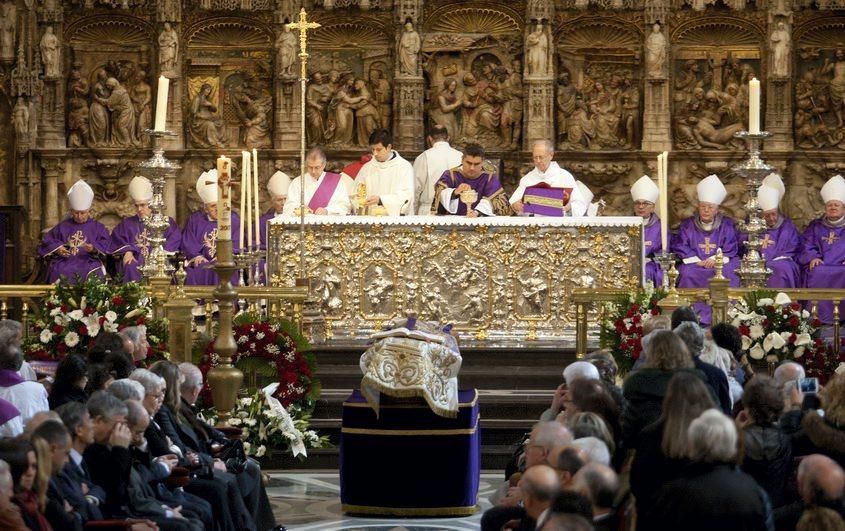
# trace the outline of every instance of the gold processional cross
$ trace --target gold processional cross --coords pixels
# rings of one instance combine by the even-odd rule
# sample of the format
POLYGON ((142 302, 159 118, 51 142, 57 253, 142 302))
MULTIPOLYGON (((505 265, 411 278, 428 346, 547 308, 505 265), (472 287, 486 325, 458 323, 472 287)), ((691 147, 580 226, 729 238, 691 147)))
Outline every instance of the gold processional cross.
POLYGON ((704 250, 705 255, 710 255, 711 253, 718 246, 715 244, 710 242, 710 238, 709 237, 705 237, 705 242, 702 244, 697 245, 704 250))
POLYGON ((835 235, 835 232, 831 230, 827 238, 822 238, 822 241, 824 241, 829 245, 831 245, 839 239, 839 237, 835 235))

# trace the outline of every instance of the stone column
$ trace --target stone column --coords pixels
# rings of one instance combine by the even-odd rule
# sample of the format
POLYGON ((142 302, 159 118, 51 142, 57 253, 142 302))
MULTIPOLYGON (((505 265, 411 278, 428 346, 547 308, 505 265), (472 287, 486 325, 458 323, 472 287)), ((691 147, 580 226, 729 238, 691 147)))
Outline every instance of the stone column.
MULTIPOLYGON (((407 152, 425 150, 425 127, 423 111, 425 92, 425 85, 418 53, 415 72, 405 72, 401 65, 401 53, 397 53, 395 57, 395 65, 393 107, 393 130, 394 142, 398 150, 407 152)), ((420 32, 423 9, 423 2, 419 0, 403 0, 396 3, 395 13, 398 29, 396 43, 401 41, 406 22, 410 22, 415 32, 420 32)), ((424 37, 420 33, 420 41, 424 37)))
POLYGON ((672 145, 671 134, 671 117, 669 105, 669 87, 666 79, 647 79, 645 83, 642 150, 648 152, 659 152, 671 150, 672 145))
POLYGON ((43 213, 44 211, 44 227, 49 228, 57 224, 62 219, 62 203, 59 199, 58 188, 60 179, 64 171, 64 163, 62 159, 56 158, 46 158, 40 160, 40 165, 43 172, 43 178, 42 185, 44 196, 43 213))
POLYGON ((274 83, 276 102, 274 113, 273 146, 277 149, 298 150, 300 146, 301 126, 301 93, 300 82, 294 79, 282 78, 277 77, 274 83))
POLYGON ((527 91, 525 119, 526 127, 524 144, 529 148, 536 140, 555 140, 553 119, 554 115, 553 103, 554 99, 554 86, 552 77, 545 79, 529 78, 525 80, 527 91))

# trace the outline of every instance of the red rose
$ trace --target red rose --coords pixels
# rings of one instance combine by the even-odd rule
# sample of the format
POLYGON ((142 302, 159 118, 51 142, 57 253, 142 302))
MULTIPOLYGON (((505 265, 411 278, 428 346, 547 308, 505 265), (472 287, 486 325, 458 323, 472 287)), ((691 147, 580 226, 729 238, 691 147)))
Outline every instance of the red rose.
POLYGON ((52 328, 52 332, 57 335, 61 334, 64 330, 64 327, 60 325, 56 324, 54 324, 52 328))
POLYGON ((123 298, 119 296, 114 296, 111 300, 112 305, 119 306, 124 304, 125 302, 123 298))
POLYGON ((137 325, 135 326, 140 326, 145 324, 145 318, 142 316, 137 319, 135 324, 137 325))
POLYGON ((66 304, 62 304, 60 308, 62 313, 67 313, 68 311, 68 307, 66 304))
POLYGON ((798 327, 800 323, 798 319, 799 318, 792 316, 788 321, 789 326, 794 328, 798 327))
POLYGON ((90 306, 87 306, 83 311, 84 315, 88 316, 94 313, 95 309, 90 306))
POLYGON ((103 316, 100 316, 98 322, 99 320, 99 324, 102 328, 102 326, 106 320, 107 319, 103 316))
POLYGON ((797 311, 801 309, 801 307, 799 303, 792 303, 790 306, 791 309, 797 311))
POLYGON ((789 338, 788 341, 789 344, 793 344, 795 343, 797 339, 797 335, 794 333, 792 333, 789 338))
POLYGON ((740 325, 739 330, 740 334, 744 336, 748 336, 750 333, 750 328, 746 325, 740 325))
POLYGON ((812 321, 811 325, 815 328, 818 328, 822 326, 822 322, 818 319, 816 318, 812 321))
POLYGON ((630 306, 630 310, 634 312, 639 312, 640 308, 640 306, 639 305, 635 303, 630 306))
POLYGON ((652 308, 650 312, 651 314, 651 315, 655 316, 660 314, 660 312, 658 308, 652 308))
POLYGON ((769 305, 765 308, 767 312, 773 312, 775 311, 775 307, 773 305, 769 305))
POLYGON ((763 319, 765 320, 762 320, 761 324, 764 328, 769 326, 770 322, 768 319, 763 319))
POLYGON ((66 353, 67 349, 67 345, 63 342, 60 342, 57 346, 56 348, 58 352, 60 352, 62 354, 66 353))
POLYGON ((89 334, 87 327, 83 325, 79 328, 78 333, 81 336, 88 336, 88 332, 89 334))
POLYGON ((642 318, 640 314, 639 314, 632 316, 632 321, 634 324, 638 324, 641 322, 642 318))

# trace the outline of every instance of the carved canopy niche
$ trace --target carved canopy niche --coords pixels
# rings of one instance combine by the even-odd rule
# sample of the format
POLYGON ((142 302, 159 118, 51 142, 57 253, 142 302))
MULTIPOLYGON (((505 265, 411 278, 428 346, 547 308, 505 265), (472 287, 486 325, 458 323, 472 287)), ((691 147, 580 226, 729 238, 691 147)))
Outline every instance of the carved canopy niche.
POLYGON ((567 20, 560 16, 554 37, 557 61, 556 113, 557 146, 562 149, 577 150, 606 150, 633 149, 639 147, 641 139, 642 107, 642 85, 639 65, 643 35, 635 24, 619 18, 585 16, 567 20))
POLYGON ((189 50, 199 56, 203 50, 258 50, 271 48, 274 40, 274 35, 271 29, 253 20, 246 20, 235 18, 220 18, 209 20, 205 20, 188 29, 185 36, 185 42, 189 50))
POLYGON ((753 76, 765 80, 764 63, 761 59, 761 51, 765 37, 765 29, 751 21, 734 18, 717 16, 703 20, 692 20, 675 28, 670 41, 674 43, 673 90, 673 117, 675 147, 681 149, 743 149, 744 145, 733 137, 734 133, 745 128, 748 120, 748 82, 753 76))
POLYGON ((525 23, 519 13, 504 6, 493 8, 469 5, 465 2, 458 4, 448 4, 433 10, 426 18, 424 25, 426 33, 436 32, 491 35, 495 36, 522 32, 525 23))
POLYGON ((845 73, 845 17, 826 17, 809 21, 795 28, 794 37, 796 44, 797 65, 794 89, 795 112, 793 121, 795 146, 802 149, 845 148, 845 73))
MULTIPOLYGON (((148 65, 151 60, 153 51, 150 43, 155 42, 154 30, 147 22, 133 17, 114 15, 109 17, 93 17, 81 19, 69 25, 65 32, 66 40, 71 50, 71 63, 80 67, 82 74, 91 77, 95 68, 111 61, 148 65)), ((128 79, 119 79, 122 83, 128 79)))

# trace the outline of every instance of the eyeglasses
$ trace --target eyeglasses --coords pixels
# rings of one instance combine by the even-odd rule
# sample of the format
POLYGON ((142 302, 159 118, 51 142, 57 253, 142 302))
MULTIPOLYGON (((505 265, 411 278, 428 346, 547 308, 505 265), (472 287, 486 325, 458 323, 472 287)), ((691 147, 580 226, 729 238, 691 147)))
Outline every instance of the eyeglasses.
POLYGON ((165 396, 165 393, 161 392, 157 393, 149 393, 148 396, 151 396, 157 400, 163 400, 165 396))

